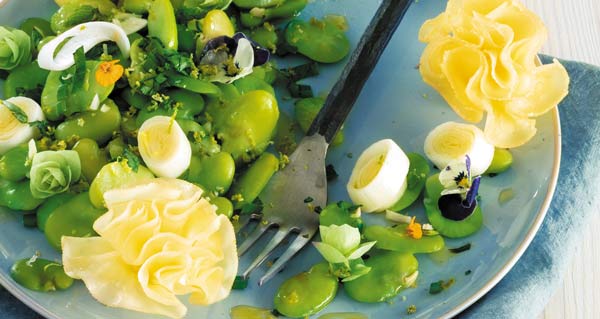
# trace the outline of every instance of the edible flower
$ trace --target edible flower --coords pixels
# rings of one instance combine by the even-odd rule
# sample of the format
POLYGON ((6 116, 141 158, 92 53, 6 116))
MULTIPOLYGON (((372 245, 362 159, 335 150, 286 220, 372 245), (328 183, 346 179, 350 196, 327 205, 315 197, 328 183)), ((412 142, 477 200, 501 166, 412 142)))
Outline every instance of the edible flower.
POLYGON ((361 240, 360 231, 356 228, 346 224, 341 225, 319 226, 322 242, 313 242, 313 244, 325 260, 329 262, 334 274, 346 281, 351 281, 369 272, 371 268, 364 265, 362 261, 361 257, 373 247, 376 242, 374 241, 361 244, 361 240))
POLYGON ((236 80, 252 73, 254 66, 259 66, 266 63, 269 59, 270 54, 268 50, 260 47, 246 36, 242 33, 235 33, 233 37, 221 36, 209 40, 204 48, 200 64, 200 69, 205 76, 212 82, 231 83, 236 80))
POLYGON ((419 40, 428 44, 421 57, 419 69, 424 81, 438 91, 459 116, 469 122, 480 122, 486 112, 484 133, 487 140, 496 147, 511 148, 523 145, 536 134, 536 118, 553 109, 568 93, 569 75, 557 59, 546 65, 537 65, 537 54, 546 40, 548 32, 541 19, 517 0, 482 1, 478 0, 449 0, 445 11, 438 16, 425 22, 419 32, 419 40))
POLYGON ((415 239, 421 239, 423 235, 423 231, 420 223, 415 223, 415 221, 416 217, 413 216, 411 220, 406 229, 409 236, 415 239))
POLYGON ((31 39, 24 31, 7 27, 0 26, 0 69, 7 70, 11 70, 20 65, 21 65, 31 62, 31 39))
POLYGON ((468 208, 474 203, 479 187, 481 176, 471 177, 471 161, 468 155, 463 160, 453 161, 440 172, 439 177, 440 183, 445 187, 441 194, 442 195, 446 195, 457 194, 461 195, 464 204, 466 204, 468 208))
POLYGON ((81 175, 81 164, 79 156, 76 151, 68 150, 62 150, 60 151, 45 151, 34 154, 30 171, 30 189, 33 197, 43 199, 67 191, 72 184, 78 181, 81 175))
POLYGON ((73 278, 82 279, 92 296, 104 305, 178 318, 184 317, 188 309, 177 296, 190 294, 190 304, 209 305, 224 299, 229 295, 238 269, 238 262, 234 229, 227 216, 216 214, 216 208, 202 197, 202 191, 198 186, 182 180, 167 178, 156 178, 106 192, 104 196, 108 212, 98 218, 92 226, 100 237, 62 237, 63 264, 65 272, 73 278))
POLYGON ((122 65, 118 64, 119 60, 113 60, 111 61, 106 61, 101 63, 98 68, 95 75, 96 81, 102 86, 106 87, 112 85, 118 81, 124 73, 124 69, 122 65))

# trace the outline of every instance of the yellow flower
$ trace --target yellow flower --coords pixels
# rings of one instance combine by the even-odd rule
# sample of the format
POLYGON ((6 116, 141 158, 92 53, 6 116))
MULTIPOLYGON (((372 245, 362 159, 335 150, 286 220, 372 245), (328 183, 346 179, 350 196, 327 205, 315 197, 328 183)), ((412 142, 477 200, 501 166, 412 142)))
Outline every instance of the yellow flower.
POLYGON ((99 66, 96 72, 95 77, 97 82, 102 86, 106 87, 111 85, 118 81, 124 73, 124 69, 122 65, 118 64, 119 60, 113 60, 111 61, 102 62, 99 66))
POLYGON ((412 217, 411 221, 407 227, 407 234, 411 237, 415 239, 419 239, 422 238, 423 232, 422 233, 422 228, 420 223, 415 223, 415 221, 416 217, 412 217))
POLYGON ((419 68, 424 81, 438 91, 458 115, 468 122, 480 122, 487 112, 484 132, 488 141, 498 147, 510 148, 523 145, 536 134, 535 118, 554 108, 568 93, 569 77, 564 67, 558 62, 540 66, 536 64, 537 54, 547 37, 547 30, 541 20, 517 0, 449 0, 446 11, 435 18, 425 22, 419 32, 419 40, 428 44, 421 57, 419 68))

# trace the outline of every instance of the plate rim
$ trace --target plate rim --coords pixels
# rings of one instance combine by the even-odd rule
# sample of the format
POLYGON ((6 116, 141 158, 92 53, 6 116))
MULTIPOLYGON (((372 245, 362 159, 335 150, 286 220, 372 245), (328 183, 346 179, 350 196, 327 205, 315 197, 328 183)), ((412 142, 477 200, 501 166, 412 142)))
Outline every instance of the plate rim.
POLYGON ((508 273, 514 266, 524 253, 537 233, 549 210, 555 191, 557 185, 560 167, 562 151, 562 131, 560 123, 560 117, 557 105, 552 111, 552 120, 554 128, 554 161, 550 178, 545 197, 535 219, 531 225, 525 237, 521 242, 514 253, 501 269, 485 284, 476 292, 464 301, 439 317, 441 318, 451 318, 459 314, 480 299, 499 283, 508 273))

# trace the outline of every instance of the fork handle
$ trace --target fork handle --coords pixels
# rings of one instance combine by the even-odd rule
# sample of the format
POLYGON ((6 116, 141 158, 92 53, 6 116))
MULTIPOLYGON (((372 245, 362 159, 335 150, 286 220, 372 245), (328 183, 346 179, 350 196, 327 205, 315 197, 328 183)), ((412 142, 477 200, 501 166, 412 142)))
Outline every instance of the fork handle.
POLYGON ((375 15, 366 29, 343 72, 328 96, 323 107, 316 117, 307 133, 307 137, 317 133, 323 135, 328 143, 330 143, 350 112, 362 89, 409 6, 413 0, 383 0, 375 15))

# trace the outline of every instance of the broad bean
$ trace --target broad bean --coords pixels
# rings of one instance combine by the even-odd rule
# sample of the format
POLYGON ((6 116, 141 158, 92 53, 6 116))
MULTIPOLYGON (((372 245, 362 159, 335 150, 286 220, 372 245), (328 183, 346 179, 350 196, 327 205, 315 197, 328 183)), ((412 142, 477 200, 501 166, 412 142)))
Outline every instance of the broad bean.
POLYGON ((279 71, 274 61, 271 60, 265 64, 253 68, 253 75, 258 77, 265 81, 266 82, 271 85, 276 81, 278 77, 279 71))
POLYGON ((276 151, 286 155, 291 155, 297 146, 297 137, 302 133, 298 127, 298 126, 290 116, 282 112, 278 121, 275 134, 273 139, 274 145, 276 151))
POLYGON ((268 92, 274 96, 275 96, 275 92, 272 86, 257 76, 251 74, 235 81, 234 84, 240 93, 243 94, 247 93, 251 91, 259 90, 263 90, 268 92))
POLYGON ((26 174, 29 172, 31 164, 28 161, 29 148, 28 144, 23 144, 11 149, 3 155, 0 159, 0 178, 13 182, 17 182, 22 180, 26 178, 26 174))
POLYGON ((134 13, 139 14, 143 14, 147 13, 149 9, 153 2, 153 0, 123 0, 122 5, 122 7, 125 11, 134 13))
POLYGON ((250 38, 261 46, 271 51, 272 52, 276 52, 278 40, 278 35, 275 29, 271 24, 267 22, 263 25, 254 29, 250 30, 248 34, 250 38))
POLYGON ((94 207, 90 201, 90 195, 87 191, 77 195, 65 203, 54 209, 49 215, 45 224, 44 231, 46 237, 51 246, 60 251, 61 249, 61 242, 62 236, 87 237, 97 235, 93 228, 93 224, 97 218, 106 212, 106 210, 94 207))
POLYGON ((510 151, 506 149, 500 148, 495 148, 494 155, 492 161, 490 165, 484 174, 498 174, 503 172, 507 170, 511 167, 513 161, 513 157, 510 151))
POLYGON ((262 9, 261 7, 260 9, 248 12, 242 12, 240 15, 240 20, 243 25, 250 28, 256 27, 267 21, 292 17, 298 15, 306 6, 309 0, 287 0, 278 6, 262 9))
POLYGON ((315 61, 323 63, 334 63, 340 61, 349 53, 350 47, 350 43, 343 30, 339 28, 338 24, 334 23, 329 19, 319 20, 313 18, 308 22, 300 20, 294 20, 290 22, 286 28, 285 35, 287 43, 297 48, 298 52, 315 61))
MULTIPOLYGON (((294 113, 295 117, 304 133, 308 132, 313 121, 316 117, 323 106, 325 101, 325 99, 318 97, 313 97, 311 98, 307 98, 301 99, 296 101, 294 109, 294 113)), ((343 143, 344 139, 344 130, 343 126, 333 139, 331 143, 332 146, 337 146, 343 143)))
POLYGON ((213 38, 221 36, 225 36, 232 37, 235 32, 234 26, 226 13, 222 10, 215 9, 208 12, 202 20, 202 33, 204 37, 204 40, 209 40, 213 38))
POLYGON ((276 310, 283 315, 294 318, 302 318, 307 317, 320 311, 326 307, 335 297, 338 289, 338 279, 329 273, 329 265, 326 263, 320 263, 313 266, 309 271, 298 274, 284 281, 278 289, 274 298, 274 305, 276 310))
POLYGON ((233 3, 237 6, 241 8, 250 9, 257 7, 258 8, 266 8, 275 6, 279 6, 285 2, 285 0, 233 0, 233 3))
POLYGON ((188 90, 193 92, 207 95, 212 96, 217 96, 221 93, 219 87, 209 81, 202 79, 196 79, 178 74, 168 74, 169 81, 173 86, 188 90))
POLYGON ((173 50, 178 50, 178 40, 176 19, 174 9, 170 0, 155 0, 149 8, 148 21, 148 35, 159 39, 166 48, 173 50))
POLYGON ((423 189, 428 176, 429 176, 430 168, 426 159, 422 156, 416 153, 408 153, 407 156, 410 162, 407 178, 407 188, 402 197, 389 209, 393 211, 400 211, 408 207, 417 200, 423 189))
POLYGON ((217 197, 209 201, 217 207, 217 214, 227 216, 225 217, 231 218, 233 215, 233 205, 230 200, 224 197, 217 197))
POLYGON ((52 29, 49 21, 42 18, 32 17, 33 18, 28 18, 23 21, 19 27, 22 30, 31 36, 35 30, 42 38, 49 36, 55 35, 52 29))
POLYGON ((365 227, 363 234, 368 241, 377 241, 376 247, 382 249, 394 251, 402 253, 431 253, 441 250, 445 245, 443 238, 439 235, 429 236, 424 236, 419 239, 412 238, 407 232, 407 225, 399 225, 396 227, 386 227, 378 225, 373 225, 365 227))
POLYGON ((188 174, 186 179, 191 182, 201 185, 204 190, 221 195, 228 191, 232 183, 235 172, 235 163, 231 155, 226 152, 220 152, 209 157, 205 157, 193 156, 190 164, 188 174))
POLYGON ((10 274, 13 279, 22 286, 31 290, 44 292, 67 289, 72 285, 74 280, 66 274, 61 264, 48 260, 36 257, 29 259, 23 259, 15 262, 11 268, 10 274))
POLYGON ((219 145, 212 135, 208 134, 206 129, 196 121, 192 120, 181 119, 177 119, 177 122, 180 126, 190 141, 193 154, 199 156, 211 156, 220 152, 221 149, 219 145))
POLYGON ((346 224, 357 228, 361 230, 363 226, 363 222, 359 215, 354 214, 358 208, 358 207, 346 202, 339 202, 337 203, 332 203, 328 205, 323 209, 319 215, 319 224, 322 226, 338 225, 339 226, 346 224))
POLYGON ((121 115, 118 106, 112 100, 107 99, 97 111, 87 111, 79 113, 58 125, 55 131, 55 135, 57 139, 68 140, 74 137, 83 138, 89 138, 94 140, 101 145, 106 143, 112 136, 114 131, 119 130, 121 119, 121 115))
POLYGON ((16 96, 26 96, 35 100, 39 101, 45 83, 49 73, 49 71, 40 68, 36 60, 31 63, 19 66, 11 71, 4 83, 4 98, 8 98, 16 96))
POLYGON ((197 115, 201 113, 204 109, 204 101, 201 94, 186 90, 182 89, 175 89, 167 91, 166 95, 169 96, 172 101, 176 103, 179 103, 177 117, 185 119, 193 119, 197 115))
POLYGON ((255 162, 251 164, 247 170, 236 180, 230 191, 231 196, 241 195, 241 200, 235 202, 234 208, 239 209, 244 204, 253 202, 264 188, 273 175, 278 170, 279 164, 279 160, 273 154, 267 153, 263 153, 255 162))
POLYGON ((261 90, 244 93, 235 103, 229 103, 218 109, 217 113, 209 113, 214 120, 214 127, 217 134, 217 138, 221 140, 223 150, 229 152, 237 163, 244 162, 248 162, 264 151, 269 144, 274 132, 279 116, 279 111, 275 97, 267 91, 261 90))
POLYGON ((94 140, 87 138, 81 139, 74 145, 72 149, 78 153, 81 163, 81 172, 85 179, 87 181, 91 183, 97 174, 104 165, 108 163, 108 159, 106 153, 98 147, 98 143, 94 140))
POLYGON ((77 1, 70 1, 59 8, 57 12, 53 14, 50 20, 52 30, 58 34, 63 32, 79 24, 86 22, 98 20, 104 20, 109 17, 116 8, 116 6, 109 0, 79 0, 77 1))
POLYGON ((104 207, 104 200, 103 196, 106 191, 124 186, 130 183, 140 182, 154 178, 154 176, 149 169, 141 165, 139 165, 137 172, 132 170, 125 162, 112 162, 103 166, 94 179, 90 186, 89 195, 89 199, 94 206, 98 208, 104 207))
POLYGON ((140 110, 142 110, 147 109, 145 108, 151 104, 151 103, 150 99, 146 96, 139 94, 135 92, 130 88, 126 88, 121 92, 121 96, 129 105, 134 107, 140 110))
POLYGON ((46 223, 51 213, 57 208, 70 200, 77 195, 73 193, 64 192, 66 193, 61 193, 53 196, 49 198, 40 206, 36 209, 37 226, 40 231, 44 232, 46 223))
POLYGON ((127 147, 122 137, 118 136, 107 144, 106 149, 111 160, 117 160, 118 158, 119 157, 123 155, 124 151, 127 147))
POLYGON ((414 255, 389 251, 371 257, 365 261, 365 265, 371 268, 370 272, 354 280, 344 283, 344 287, 346 292, 349 296, 357 301, 371 303, 382 302, 390 299, 397 295, 401 290, 409 287, 415 281, 407 279, 418 270, 418 262, 414 255))
POLYGON ((30 189, 30 183, 29 179, 17 182, 0 179, 0 206, 8 207, 9 209, 27 211, 35 209, 44 202, 44 199, 34 198, 30 189))

